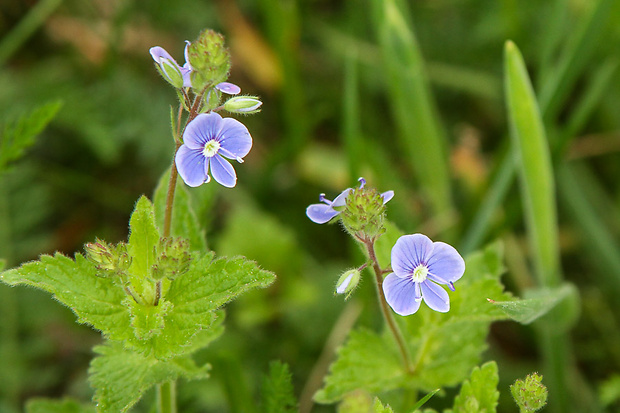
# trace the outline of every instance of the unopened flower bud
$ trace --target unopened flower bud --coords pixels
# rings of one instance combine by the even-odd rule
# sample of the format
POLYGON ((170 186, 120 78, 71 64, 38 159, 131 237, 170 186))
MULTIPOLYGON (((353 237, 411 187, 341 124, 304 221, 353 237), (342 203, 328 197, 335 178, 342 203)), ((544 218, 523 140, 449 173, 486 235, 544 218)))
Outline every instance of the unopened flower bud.
POLYGON ((259 112, 261 107, 262 103, 257 97, 253 96, 236 96, 229 99, 225 102, 223 106, 225 110, 232 113, 249 114, 253 114, 259 112))
POLYGON ((179 89, 185 86, 188 86, 189 78, 188 78, 190 70, 186 67, 182 67, 172 58, 168 52, 159 46, 155 46, 150 49, 151 54, 156 63, 156 67, 158 71, 166 81, 176 88, 179 89))
POLYGON ((359 284, 361 277, 361 272, 357 269, 351 269, 343 273, 339 279, 336 285, 336 294, 347 294, 345 299, 348 299, 351 294, 359 284))
POLYGON ((179 238, 161 238, 158 248, 158 257, 157 261, 151 268, 151 277, 156 280, 160 280, 165 277, 172 279, 188 271, 191 258, 189 250, 189 241, 179 238))
POLYGON ((521 412, 536 412, 546 405, 548 392, 546 387, 542 383, 542 376, 536 373, 532 373, 525 378, 525 380, 518 379, 510 388, 512 394, 515 401, 519 407, 521 412))
POLYGON ((228 50, 224 44, 224 36, 211 30, 205 30, 200 35, 198 39, 190 44, 187 50, 187 56, 188 62, 192 69, 191 76, 191 83, 193 88, 200 91, 206 88, 214 87, 227 79, 231 64, 228 50))
POLYGON ((374 188, 364 188, 365 180, 360 178, 361 184, 359 188, 353 188, 349 193, 346 199, 346 204, 345 208, 342 212, 342 222, 347 231, 358 238, 375 239, 385 231, 384 226, 385 205, 394 195, 394 191, 388 191, 381 194, 374 188))
POLYGON ((96 265, 97 269, 103 271, 102 275, 106 276, 115 275, 120 275, 126 271, 131 263, 131 258, 128 254, 124 243, 120 243, 115 246, 109 245, 105 241, 97 239, 94 243, 88 243, 84 245, 87 259, 96 265))

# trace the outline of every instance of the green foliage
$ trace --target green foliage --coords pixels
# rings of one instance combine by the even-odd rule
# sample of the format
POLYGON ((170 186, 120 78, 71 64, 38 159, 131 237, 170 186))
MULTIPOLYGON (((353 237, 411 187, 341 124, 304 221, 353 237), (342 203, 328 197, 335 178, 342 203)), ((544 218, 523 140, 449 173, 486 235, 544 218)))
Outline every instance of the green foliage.
POLYGON ((412 29, 408 25, 404 4, 395 0, 371 0, 374 9, 373 20, 377 29, 377 37, 383 53, 381 61, 384 65, 387 85, 390 91, 390 102, 399 131, 396 137, 407 159, 407 163, 417 175, 421 187, 431 204, 434 211, 439 214, 448 212, 452 207, 449 173, 445 144, 446 140, 438 119, 436 106, 428 84, 425 65, 418 42, 412 29))
POLYGON ((486 339, 490 322, 507 318, 499 309, 487 302, 487 298, 501 300, 511 298, 503 289, 498 277, 503 273, 502 250, 499 244, 492 244, 484 250, 467 257, 465 275, 455 285, 456 291, 450 293, 451 309, 447 314, 436 313, 424 306, 414 315, 398 319, 404 330, 405 339, 408 343, 410 352, 415 363, 415 372, 409 377, 404 371, 399 354, 391 336, 387 333, 380 335, 365 329, 352 331, 347 342, 338 352, 338 359, 331 367, 323 388, 314 396, 317 402, 330 403, 341 399, 347 393, 359 388, 374 393, 405 387, 426 391, 434 390, 439 387, 454 386, 460 383, 480 360, 480 356, 486 347, 486 339))
POLYGON ((91 404, 84 404, 70 398, 66 398, 62 400, 40 399, 30 399, 26 405, 26 413, 95 413, 95 406, 91 404))
POLYGON ((180 378, 191 380, 199 379, 208 377, 209 365, 198 367, 190 357, 178 357, 165 361, 149 356, 145 356, 126 349, 117 342, 108 342, 104 345, 98 346, 93 349, 98 355, 92 360, 89 372, 89 379, 95 391, 94 400, 97 403, 100 413, 125 412, 141 398, 144 392, 156 384, 180 378))
POLYGON ((499 394, 497 387, 499 380, 497 366, 495 362, 489 362, 479 367, 475 367, 472 372, 470 378, 463 383, 459 394, 455 399, 453 410, 446 411, 446 413, 495 413, 498 402, 499 394))
POLYGON ((263 413, 293 413, 297 411, 297 401, 294 395, 294 390, 292 382, 292 377, 288 365, 278 361, 270 362, 269 371, 269 375, 263 381, 263 389, 262 393, 263 403, 263 413))
POLYGON ((40 106, 29 113, 12 122, 6 122, 0 136, 0 171, 6 168, 8 163, 21 157, 26 149, 32 145, 36 136, 40 133, 55 116, 63 104, 59 101, 55 101, 40 106))
POLYGON ((54 298, 71 309, 76 314, 79 323, 87 323, 101 331, 110 338, 123 339, 129 335, 130 323, 128 311, 123 306, 121 302, 126 296, 122 289, 117 286, 111 278, 98 277, 96 268, 80 254, 76 254, 75 261, 61 254, 57 253, 53 256, 42 255, 39 261, 35 261, 24 264, 18 268, 9 270, 0 274, 0 280, 9 285, 29 285, 51 293, 54 298))
POLYGON ((559 267, 559 251, 554 180, 549 147, 541 115, 522 55, 514 43, 508 41, 505 46, 505 82, 513 148, 520 177, 525 215, 532 254, 537 274, 542 285, 547 286, 557 286, 560 280, 559 267))
POLYGON ((80 323, 87 323, 99 330, 109 339, 122 341, 135 351, 163 359, 185 354, 197 349, 196 340, 201 343, 217 316, 216 310, 223 305, 249 289, 268 286, 274 280, 273 274, 259 269, 257 265, 242 258, 214 258, 213 252, 202 256, 197 253, 193 255, 188 271, 173 281, 164 280, 162 290, 163 297, 158 305, 152 305, 147 294, 154 294, 154 282, 149 279, 151 268, 156 260, 155 253, 159 240, 152 204, 144 196, 138 202, 130 223, 131 231, 128 248, 132 261, 129 286, 116 277, 101 277, 94 265, 79 254, 72 260, 60 254, 53 257, 43 255, 39 261, 24 264, 19 268, 0 274, 0 280, 11 285, 24 284, 34 286, 54 294, 55 298, 73 310, 80 323), (134 290, 130 296, 126 294, 129 288, 134 290), (141 297, 140 303, 136 301, 135 296, 141 297))
POLYGON ((388 404, 384 406, 378 398, 375 398, 373 407, 374 409, 374 413, 394 413, 392 409, 388 404))
MULTIPOLYGON (((545 288, 527 292, 527 298, 511 301, 491 302, 500 308, 504 313, 513 320, 523 324, 529 324, 541 317, 545 315, 559 304, 562 300, 574 299, 577 294, 575 287, 570 284, 565 284, 557 288, 545 288)), ((575 318, 574 314, 565 314, 571 321, 575 318)), ((565 322, 565 325, 571 323, 565 322)))

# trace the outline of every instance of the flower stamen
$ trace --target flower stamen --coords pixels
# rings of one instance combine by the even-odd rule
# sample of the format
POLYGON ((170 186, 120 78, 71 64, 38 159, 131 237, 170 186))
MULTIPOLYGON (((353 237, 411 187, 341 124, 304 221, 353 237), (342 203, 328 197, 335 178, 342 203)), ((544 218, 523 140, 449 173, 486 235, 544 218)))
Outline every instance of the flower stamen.
POLYGON ((210 158, 217 154, 221 147, 220 143, 217 140, 213 139, 206 143, 203 150, 203 154, 206 158, 210 158))

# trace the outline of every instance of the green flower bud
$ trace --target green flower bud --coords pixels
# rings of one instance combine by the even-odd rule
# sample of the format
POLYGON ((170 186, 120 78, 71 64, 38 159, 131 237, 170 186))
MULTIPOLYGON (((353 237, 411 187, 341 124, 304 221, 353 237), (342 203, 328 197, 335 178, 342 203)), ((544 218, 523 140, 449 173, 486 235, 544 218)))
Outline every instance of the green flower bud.
POLYGON ((229 99, 225 102, 223 106, 226 111, 233 113, 248 114, 252 114, 260 112, 260 108, 262 104, 258 97, 252 96, 236 96, 229 99))
POLYGON ((393 191, 388 191, 381 194, 374 188, 364 188, 365 180, 360 178, 361 185, 360 188, 353 188, 348 194, 345 207, 341 214, 342 218, 342 222, 346 230, 358 239, 377 239, 385 230, 384 225, 385 205, 393 196, 393 191))
POLYGON ((342 274, 338 281, 336 285, 336 294, 347 294, 344 300, 348 299, 351 294, 359 284, 361 277, 361 272, 357 268, 348 270, 342 274))
POLYGON ((224 43, 224 36, 211 30, 205 30, 200 35, 198 39, 190 44, 187 51, 187 57, 192 70, 190 75, 192 88, 198 91, 205 89, 211 88, 227 79, 231 65, 229 52, 224 43))
POLYGON ((158 255, 157 262, 151 268, 151 277, 155 280, 160 280, 166 277, 172 280, 176 277, 188 271, 191 258, 189 250, 189 242, 181 238, 161 238, 157 249, 158 255))
POLYGON ((94 243, 89 243, 85 244, 86 258, 90 261, 95 264, 98 269, 103 271, 102 276, 120 275, 126 272, 131 263, 131 258, 127 252, 126 245, 123 243, 119 243, 115 246, 109 245, 105 241, 97 239, 94 243))
POLYGON ((525 380, 518 379, 510 388, 512 394, 521 412, 529 413, 538 411, 546 405, 548 392, 546 387, 542 383, 542 376, 537 373, 532 373, 525 378, 525 380))

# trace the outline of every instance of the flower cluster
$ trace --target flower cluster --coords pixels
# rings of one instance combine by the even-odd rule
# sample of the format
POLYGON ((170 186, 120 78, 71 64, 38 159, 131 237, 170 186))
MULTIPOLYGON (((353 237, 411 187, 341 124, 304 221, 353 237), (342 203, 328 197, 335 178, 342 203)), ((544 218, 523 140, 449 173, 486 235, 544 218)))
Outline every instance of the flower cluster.
MULTIPOLYGON (((381 288, 385 300, 397 314, 405 316, 417 312, 422 300, 432 309, 439 312, 448 312, 450 307, 449 296, 440 285, 447 285, 450 290, 454 291, 454 283, 463 276, 465 268, 464 260, 454 247, 442 242, 434 242, 422 234, 413 234, 400 237, 392 248, 391 255, 391 271, 387 270, 380 273, 379 278, 386 272, 391 272, 382 281, 381 288)), ((305 212, 313 222, 321 224, 326 223, 338 217, 351 235, 366 247, 370 254, 374 255, 374 242, 384 232, 383 217, 386 203, 392 199, 394 192, 390 191, 379 194, 376 190, 364 188, 366 181, 361 177, 359 189, 348 188, 342 192, 332 201, 325 198, 325 194, 320 195, 320 203, 310 205, 305 212)), ((359 270, 350 270, 343 274, 337 284, 336 294, 347 293, 347 298, 359 282, 359 270)))
POLYGON ((186 41, 184 54, 185 62, 182 66, 164 49, 159 46, 151 47, 150 53, 156 64, 157 69, 164 79, 178 90, 182 105, 189 113, 189 121, 185 128, 175 156, 175 165, 181 177, 188 186, 195 187, 211 181, 211 177, 225 187, 235 187, 237 179, 235 171, 228 159, 236 160, 241 163, 252 147, 252 138, 246 127, 240 122, 231 118, 224 118, 215 112, 221 110, 245 115, 259 112, 262 102, 255 96, 238 96, 241 92, 241 87, 226 81, 230 67, 230 57, 221 34, 208 30, 202 33, 195 42, 186 41), (219 102, 223 93, 231 96, 223 103, 219 102))

